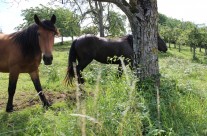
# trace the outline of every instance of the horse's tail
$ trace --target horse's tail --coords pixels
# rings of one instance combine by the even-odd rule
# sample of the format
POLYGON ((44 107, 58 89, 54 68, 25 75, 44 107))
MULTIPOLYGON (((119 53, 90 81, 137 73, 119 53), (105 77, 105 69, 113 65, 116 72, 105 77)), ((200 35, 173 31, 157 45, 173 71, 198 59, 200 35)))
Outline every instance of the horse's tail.
POLYGON ((66 85, 70 84, 71 85, 72 85, 72 81, 75 75, 74 76, 73 63, 75 63, 77 58, 77 54, 75 49, 75 45, 77 41, 77 39, 73 41, 69 52, 68 61, 68 66, 67 73, 65 79, 66 85))

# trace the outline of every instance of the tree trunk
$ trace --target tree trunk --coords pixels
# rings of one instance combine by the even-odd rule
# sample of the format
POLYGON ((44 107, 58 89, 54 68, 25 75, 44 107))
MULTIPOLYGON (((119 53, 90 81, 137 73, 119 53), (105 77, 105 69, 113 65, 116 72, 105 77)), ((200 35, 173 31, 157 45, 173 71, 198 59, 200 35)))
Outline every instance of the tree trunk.
POLYGON ((64 43, 63 36, 61 36, 61 45, 65 44, 64 43))
POLYGON ((104 37, 104 28, 103 17, 103 13, 104 11, 103 6, 101 2, 93 0, 95 1, 95 9, 94 7, 91 0, 88 0, 89 4, 91 10, 93 15, 94 15, 94 20, 93 20, 95 24, 98 24, 98 28, 100 33, 100 37, 104 37))
POLYGON ((171 45, 170 47, 171 43, 170 45, 170 40, 168 40, 169 45, 169 49, 171 49, 171 45))
POLYGON ((205 54, 203 55, 207 56, 207 47, 205 45, 205 54))
POLYGON ((194 44, 193 49, 193 60, 197 59, 196 58, 196 46, 194 44))
POLYGON ((133 36, 133 48, 134 52, 133 67, 137 76, 138 77, 142 80, 143 80, 149 77, 156 77, 156 83, 158 86, 160 79, 158 75, 159 75, 158 57, 158 47, 157 43, 158 27, 157 20, 158 16, 157 7, 157 0, 130 0, 129 3, 127 1, 123 0, 95 0, 93 1, 111 2, 115 4, 126 14, 128 18, 130 23, 133 36))
POLYGON ((174 47, 176 50, 176 43, 174 43, 174 47))
POLYGON ((98 22, 100 34, 100 37, 104 37, 104 31, 103 18, 103 7, 101 2, 96 2, 96 6, 98 13, 98 22))
POLYGON ((145 77, 150 77, 156 75, 158 75, 159 72, 157 50, 157 29, 156 25, 157 25, 156 19, 157 14, 151 14, 151 18, 148 20, 137 20, 137 23, 131 22, 130 21, 132 31, 134 38, 134 42, 133 46, 134 52, 134 63, 133 61, 134 67, 133 65, 136 74, 141 80, 147 78, 145 77))
POLYGON ((179 53, 181 50, 181 45, 179 43, 179 53))
POLYGON ((73 43, 74 40, 74 36, 71 36, 72 40, 73 43))

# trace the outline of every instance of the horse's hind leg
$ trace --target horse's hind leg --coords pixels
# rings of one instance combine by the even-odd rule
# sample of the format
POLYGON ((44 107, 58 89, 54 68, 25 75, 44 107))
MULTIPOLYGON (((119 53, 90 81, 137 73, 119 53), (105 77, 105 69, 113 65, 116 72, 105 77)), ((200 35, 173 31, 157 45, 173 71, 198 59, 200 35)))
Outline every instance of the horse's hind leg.
POLYGON ((13 110, 13 98, 15 93, 17 80, 18 80, 19 73, 17 73, 13 72, 15 73, 10 73, 9 76, 9 80, 8 93, 9 97, 8 95, 8 101, 6 109, 6 112, 12 112, 13 110))
POLYGON ((38 70, 36 71, 35 71, 31 73, 29 73, 35 87, 36 91, 37 91, 40 98, 43 103, 44 108, 45 107, 49 107, 51 105, 47 100, 44 94, 43 95, 41 84, 39 78, 38 70))
POLYGON ((93 59, 86 59, 88 60, 80 61, 81 60, 78 61, 77 70, 78 82, 82 84, 84 83, 84 79, 81 73, 83 70, 93 59))

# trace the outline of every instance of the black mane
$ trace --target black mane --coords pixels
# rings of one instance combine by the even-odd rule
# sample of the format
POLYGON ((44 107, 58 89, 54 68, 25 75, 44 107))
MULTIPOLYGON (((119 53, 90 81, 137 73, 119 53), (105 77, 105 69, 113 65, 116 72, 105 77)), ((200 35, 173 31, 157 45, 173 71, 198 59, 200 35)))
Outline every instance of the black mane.
MULTIPOLYGON (((15 42, 19 45, 24 56, 33 57, 41 52, 39 45, 38 35, 37 33, 38 29, 38 25, 37 24, 33 24, 27 28, 17 32, 13 33, 12 35, 14 42, 15 42)), ((48 20, 45 20, 41 22, 40 26, 47 30, 52 31, 56 34, 58 34, 58 32, 56 28, 52 22, 48 20)))
POLYGON ((40 49, 39 44, 37 31, 38 29, 38 25, 34 24, 30 26, 26 29, 13 33, 12 35, 14 42, 16 42, 20 48, 24 56, 26 56, 33 57, 39 53, 40 53, 40 49))

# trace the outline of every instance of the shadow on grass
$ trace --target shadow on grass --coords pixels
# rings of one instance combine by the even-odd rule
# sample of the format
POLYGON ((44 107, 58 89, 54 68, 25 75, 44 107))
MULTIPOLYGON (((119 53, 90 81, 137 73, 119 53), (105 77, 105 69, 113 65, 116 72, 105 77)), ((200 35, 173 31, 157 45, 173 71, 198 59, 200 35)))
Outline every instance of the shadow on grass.
POLYGON ((12 113, 0 112, 0 135, 4 136, 5 135, 24 135, 25 130, 29 129, 31 127, 29 126, 28 125, 28 121, 30 116, 31 115, 26 113, 24 114, 12 113))
POLYGON ((192 62, 195 63, 203 64, 207 64, 207 56, 205 56, 201 58, 197 57, 191 59, 192 62))
MULTIPOLYGON (((189 92, 182 88, 178 88, 176 81, 167 79, 162 79, 160 89, 160 117, 161 129, 164 130, 163 133, 165 135, 171 135, 169 134, 178 135, 186 135, 190 136, 197 135, 207 135, 207 121, 204 119, 206 115, 204 114, 204 110, 202 115, 202 113, 194 112, 197 111, 202 111, 203 107, 207 107, 207 102, 200 99, 200 95, 199 97, 198 94, 189 92), (197 105, 193 104, 197 102, 197 105)), ((145 84, 144 86, 143 84, 143 89, 141 92, 146 102, 147 106, 149 109, 150 118, 153 124, 158 128, 159 128, 159 124, 157 108, 157 93, 155 89, 151 85, 147 84, 145 84)))
POLYGON ((172 57, 175 55, 168 51, 165 53, 161 52, 160 51, 158 55, 160 59, 161 58, 172 57))

